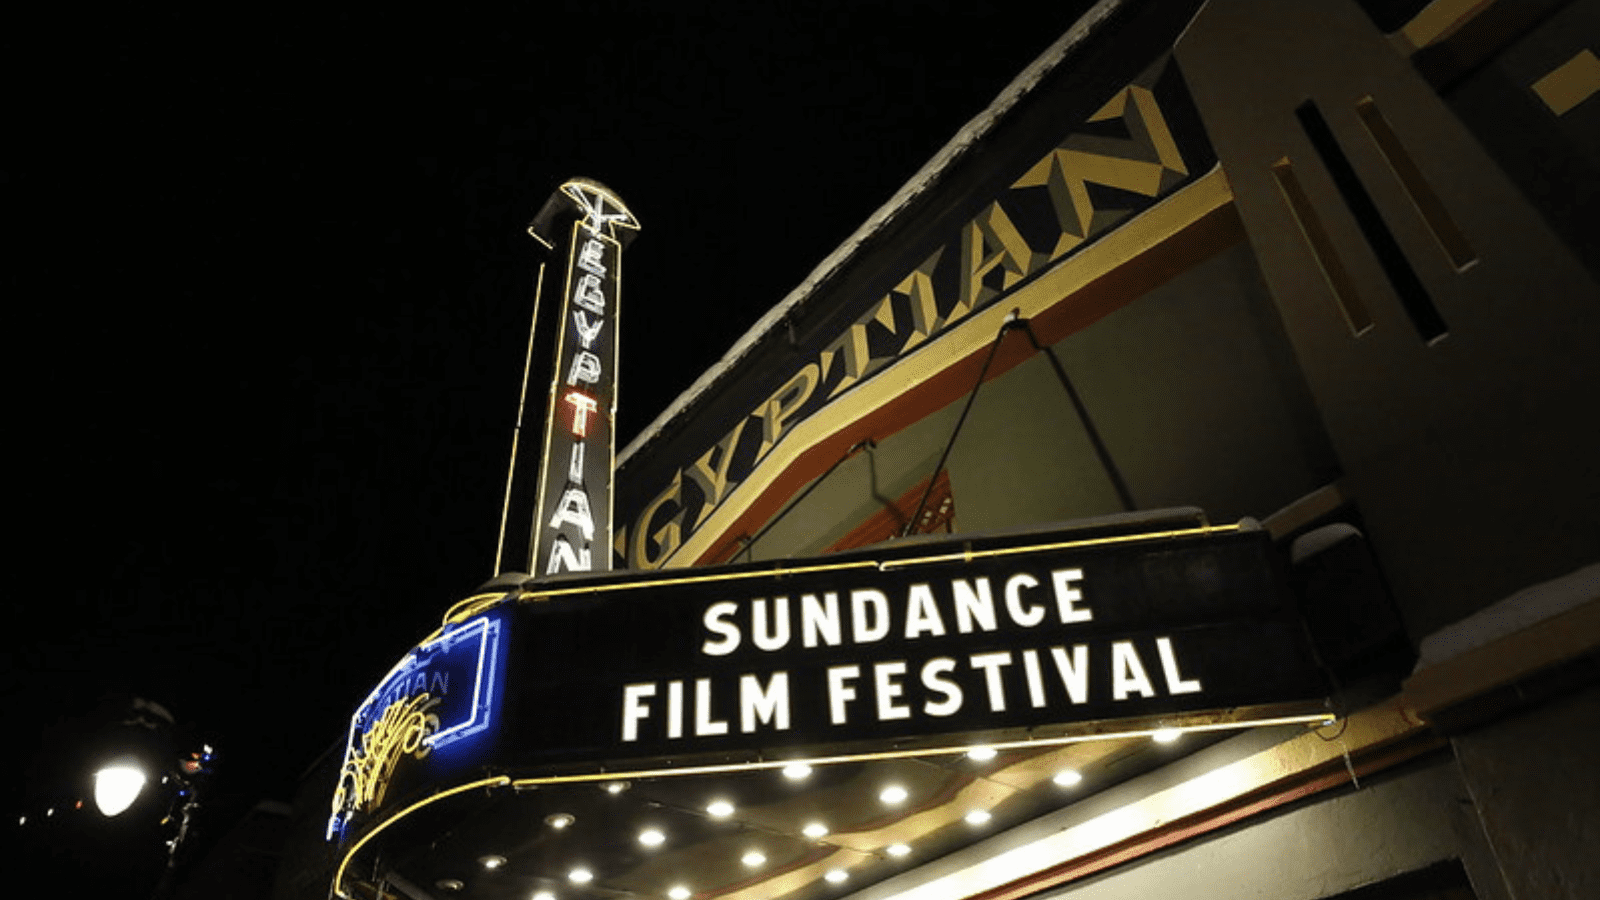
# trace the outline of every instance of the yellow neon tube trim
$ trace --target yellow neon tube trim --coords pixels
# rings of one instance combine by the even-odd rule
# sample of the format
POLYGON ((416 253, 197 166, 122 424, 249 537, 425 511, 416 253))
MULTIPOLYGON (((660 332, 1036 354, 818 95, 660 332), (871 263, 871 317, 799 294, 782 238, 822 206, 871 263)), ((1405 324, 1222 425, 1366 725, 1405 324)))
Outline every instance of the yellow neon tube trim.
POLYGON ((344 874, 351 860, 366 844, 391 825, 420 808, 454 795, 484 787, 499 787, 512 783, 508 776, 497 776, 456 786, 414 803, 395 813, 363 836, 345 855, 337 869, 333 883, 333 893, 342 898, 351 898, 343 889, 344 874))
MULTIPOLYGON (((917 758, 964 753, 970 749, 970 743, 936 747, 839 755, 815 758, 786 758, 747 763, 616 771, 515 779, 511 786, 521 789, 547 785, 744 772, 776 769, 800 762, 815 766, 845 763, 917 758)), ((1102 740, 1110 740, 1153 735, 1168 728, 1164 726, 1138 728, 1050 738, 1017 740, 983 744, 998 750, 1047 747, 1102 740)), ((1179 726, 1170 729, 1181 733, 1213 731, 1292 724, 1331 724, 1337 718, 1326 712, 1179 726)))
MULTIPOLYGON (((1071 549, 1093 546, 1153 541, 1239 531, 1242 526, 1235 524, 1208 525, 1157 532, 1147 532, 981 550, 964 550, 927 556, 885 560, 860 560, 788 567, 784 566, 741 572, 723 572, 605 585, 602 590, 615 591, 703 583, 848 570, 887 571, 927 564, 1019 555, 1032 552, 1071 549)), ((596 591, 595 585, 565 588, 528 587, 523 590, 518 600, 538 600, 596 591)))

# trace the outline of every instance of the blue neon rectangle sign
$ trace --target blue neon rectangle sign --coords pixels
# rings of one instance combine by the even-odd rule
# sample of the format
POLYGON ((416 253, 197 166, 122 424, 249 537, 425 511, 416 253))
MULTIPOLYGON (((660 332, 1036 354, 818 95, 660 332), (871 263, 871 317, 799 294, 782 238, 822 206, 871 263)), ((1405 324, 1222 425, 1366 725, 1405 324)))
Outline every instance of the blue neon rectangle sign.
MULTIPOLYGON (((403 761, 411 758, 427 770, 453 764, 446 758, 459 756, 452 746, 473 747, 477 742, 468 739, 491 731, 501 699, 507 626, 499 613, 490 613, 453 625, 409 653, 390 671, 353 714, 327 834, 330 840, 342 835, 353 818, 381 806, 403 761)), ((417 765, 406 763, 405 770, 417 769, 417 765)))
POLYGON ((485 730, 489 725, 495 699, 499 641, 502 624, 497 618, 481 617, 458 626, 414 650, 397 664, 352 717, 351 741, 393 704, 425 692, 441 701, 431 711, 439 720, 438 730, 421 739, 435 750, 485 730))

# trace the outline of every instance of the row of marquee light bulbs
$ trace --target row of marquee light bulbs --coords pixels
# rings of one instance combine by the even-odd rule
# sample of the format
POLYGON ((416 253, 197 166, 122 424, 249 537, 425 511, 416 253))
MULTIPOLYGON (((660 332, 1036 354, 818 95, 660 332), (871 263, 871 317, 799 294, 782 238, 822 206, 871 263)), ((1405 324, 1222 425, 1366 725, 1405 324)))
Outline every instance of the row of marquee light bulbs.
MULTIPOLYGON (((909 798, 906 789, 898 784, 888 784, 879 792, 879 800, 888 806, 897 806, 909 798)), ((714 819, 726 819, 733 815, 736 807, 728 799, 716 798, 707 804, 704 811, 714 819)), ((579 865, 566 872, 566 880, 579 887, 592 883, 596 876, 589 867, 579 865)), ((643 846, 654 848, 664 845, 668 837, 660 829, 652 827, 641 831, 637 838, 643 846)), ((1082 775, 1074 769, 1062 769, 1051 778, 1058 787, 1073 787, 1082 781, 1082 775)), ((784 777, 797 782, 811 775, 812 768, 804 763, 794 763, 782 769, 784 777)), ((818 841, 829 833, 827 824, 814 820, 802 828, 802 836, 818 841)), ((696 892, 686 884, 675 884, 666 891, 666 900, 689 900, 696 892)), ((966 813, 963 821, 974 827, 986 824, 991 816, 986 809, 976 808, 966 813)), ((756 869, 766 863, 766 856, 758 849, 751 849, 740 860, 746 868, 756 869)), ((570 814, 556 813, 546 818, 546 824, 558 830, 568 828, 576 820, 570 814)), ((974 747, 965 755, 976 762, 994 759, 998 751, 988 747, 974 747)), ((1151 734, 1153 741, 1164 744, 1176 741, 1182 733, 1176 729, 1160 729, 1151 734)), ((834 867, 823 875, 830 884, 840 885, 849 879, 848 870, 834 867)), ((912 848, 906 843, 894 843, 883 849, 892 858, 903 858, 911 854, 912 848)), ((497 869, 506 864, 505 857, 491 854, 479 858, 478 862, 487 870, 497 869)), ((530 900, 558 900, 556 893, 546 888, 531 894, 530 900)), ((446 890, 458 890, 464 886, 461 882, 448 878, 438 885, 446 890)), ((610 793, 619 793, 627 787, 623 782, 610 782, 605 787, 610 793)))

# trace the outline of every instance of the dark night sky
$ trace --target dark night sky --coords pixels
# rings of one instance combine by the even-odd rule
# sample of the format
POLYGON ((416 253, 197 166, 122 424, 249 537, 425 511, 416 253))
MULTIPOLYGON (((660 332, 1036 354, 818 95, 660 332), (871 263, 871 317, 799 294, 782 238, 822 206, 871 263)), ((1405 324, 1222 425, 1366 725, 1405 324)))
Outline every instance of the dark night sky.
MULTIPOLYGON (((158 699, 224 751, 217 789, 241 802, 287 797, 299 772, 337 738, 354 703, 445 609, 489 577, 530 308, 535 255, 523 226, 565 176, 597 177, 620 193, 644 224, 625 261, 619 436, 629 440, 865 219, 1072 22, 1086 2, 1000 14, 979 3, 826 3, 790 12, 588 5, 455 38, 414 29, 401 41, 354 20, 248 23, 176 17, 107 22, 70 37, 15 29, 0 40, 11 66, 0 182, 10 223, 3 278, 12 358, 10 495, 20 538, 11 538, 13 627, 0 694, 24 737, 11 751, 57 761, 61 725, 110 691, 158 699)), ((49 766, 6 768, 42 780, 49 766)))

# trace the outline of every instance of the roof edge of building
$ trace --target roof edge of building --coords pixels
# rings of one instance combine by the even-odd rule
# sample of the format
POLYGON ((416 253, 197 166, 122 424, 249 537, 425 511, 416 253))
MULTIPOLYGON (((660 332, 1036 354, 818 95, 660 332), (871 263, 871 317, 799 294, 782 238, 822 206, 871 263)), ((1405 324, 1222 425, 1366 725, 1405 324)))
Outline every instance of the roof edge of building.
POLYGON ((1087 42, 1119 9, 1138 0, 1100 0, 1006 86, 989 106, 970 120, 888 200, 781 301, 758 320, 715 364, 705 371, 618 454, 617 466, 623 465, 720 381, 796 308, 805 302, 840 271, 848 261, 916 202, 937 186, 997 125, 1052 72, 1087 42))

